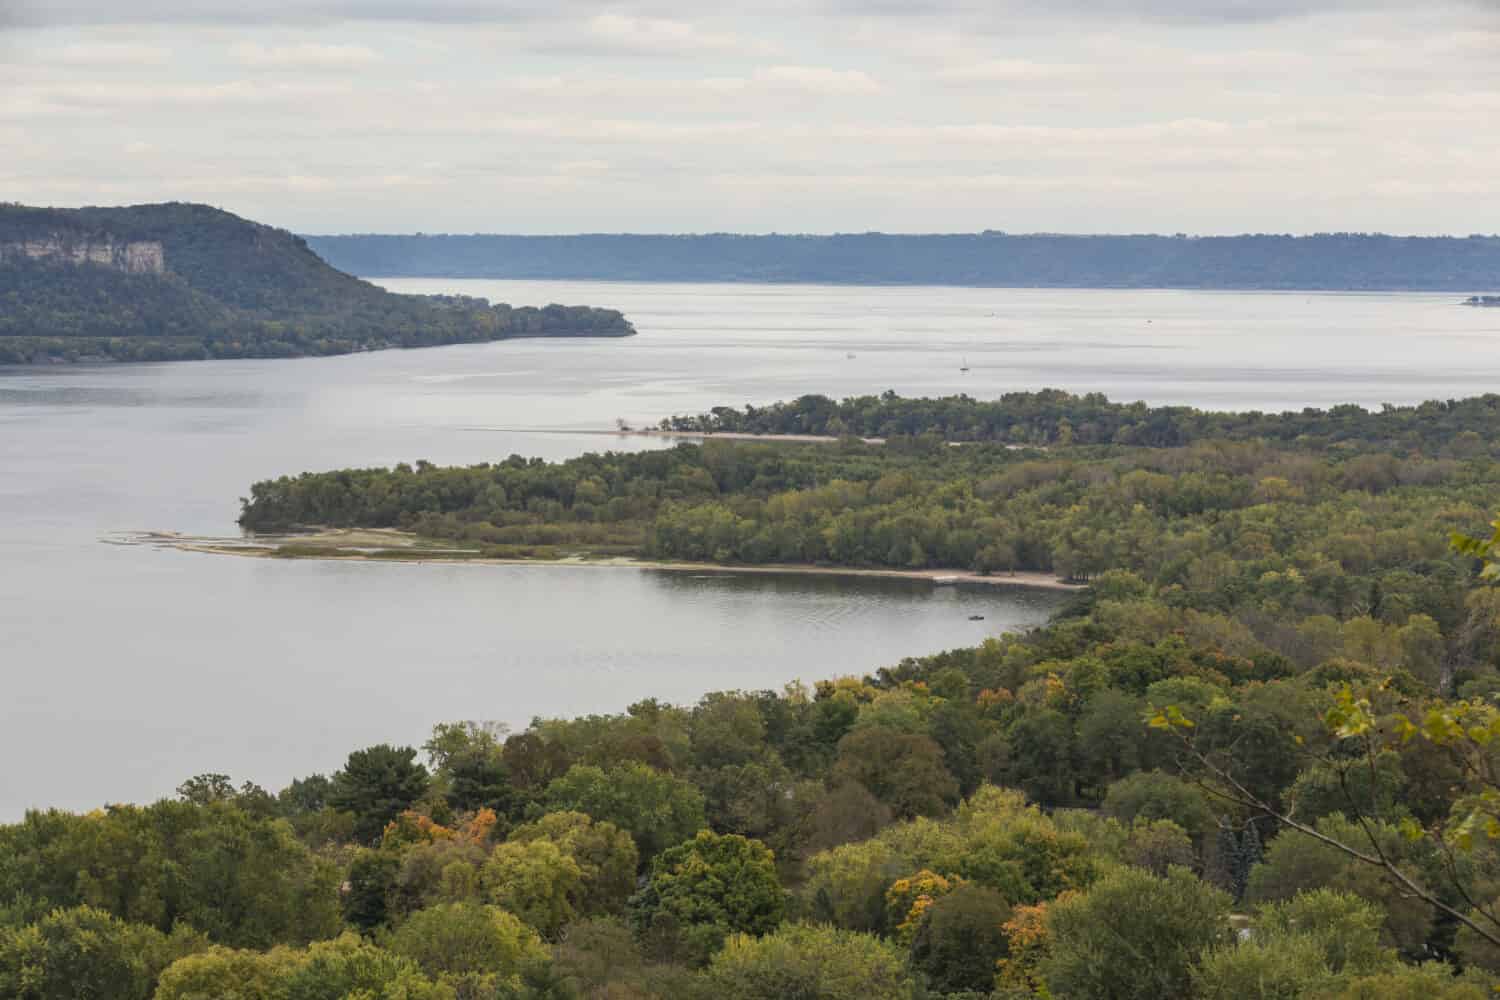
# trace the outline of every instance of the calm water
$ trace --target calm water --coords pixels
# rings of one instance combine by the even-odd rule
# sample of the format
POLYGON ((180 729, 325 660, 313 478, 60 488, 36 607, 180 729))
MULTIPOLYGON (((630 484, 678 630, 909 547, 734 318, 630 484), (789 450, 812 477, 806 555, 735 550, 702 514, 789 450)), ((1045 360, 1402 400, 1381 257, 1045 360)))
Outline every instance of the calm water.
POLYGON ((80 808, 165 794, 186 776, 211 769, 276 787, 298 773, 335 768, 349 749, 379 741, 419 742, 434 722, 473 717, 522 724, 532 716, 616 710, 645 695, 689 702, 710 689, 777 686, 875 667, 1044 619, 1056 599, 1024 591, 935 589, 924 584, 666 574, 620 569, 264 562, 105 544, 111 533, 147 529, 227 534, 249 482, 289 471, 402 461, 473 462, 518 453, 556 458, 612 447, 655 447, 653 442, 595 433, 622 417, 639 422, 723 403, 764 402, 808 392, 996 393, 1045 385, 1216 407, 1398 402, 1473 394, 1500 385, 1500 312, 1458 308, 1449 296, 1334 296, 408 281, 387 282, 406 291, 460 291, 518 303, 583 302, 625 308, 642 336, 620 341, 528 341, 325 359, 0 371, 0 752, 0 820, 38 803, 80 808))

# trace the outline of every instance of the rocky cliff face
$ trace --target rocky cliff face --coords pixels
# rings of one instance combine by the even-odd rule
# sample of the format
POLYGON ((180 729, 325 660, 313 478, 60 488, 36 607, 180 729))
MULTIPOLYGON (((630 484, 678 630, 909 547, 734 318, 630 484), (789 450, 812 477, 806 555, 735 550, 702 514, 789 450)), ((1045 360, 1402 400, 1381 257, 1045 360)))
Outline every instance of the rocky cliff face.
POLYGON ((107 236, 89 239, 56 234, 22 242, 0 243, 0 264, 9 259, 22 257, 60 263, 91 263, 134 274, 160 274, 166 271, 163 247, 160 241, 119 241, 107 236))

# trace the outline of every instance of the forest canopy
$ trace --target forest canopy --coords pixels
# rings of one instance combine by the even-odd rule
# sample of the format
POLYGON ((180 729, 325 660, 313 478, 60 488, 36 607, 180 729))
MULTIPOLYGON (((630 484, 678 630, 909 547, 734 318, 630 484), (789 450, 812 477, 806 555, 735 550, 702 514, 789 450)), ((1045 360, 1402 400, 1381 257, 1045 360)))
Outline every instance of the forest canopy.
POLYGON ((614 714, 536 719, 519 731, 481 719, 438 724, 424 744, 354 747, 334 773, 309 773, 276 792, 211 773, 187 778, 174 799, 76 814, 41 809, 0 830, 0 995, 188 998, 772 998, 950 1000, 1217 998, 1479 1000, 1500 985, 1500 594, 1497 586, 1500 437, 1479 433, 1492 407, 1474 400, 1385 414, 1311 415, 1298 433, 1252 436, 1244 419, 1181 423, 1174 443, 1078 443, 1049 432, 1046 446, 951 445, 930 426, 882 445, 723 441, 553 463, 518 458, 456 470, 429 465, 311 474, 256 485, 244 508, 251 528, 307 523, 405 527, 462 546, 608 547, 719 563, 792 558, 829 564, 1036 568, 1088 583, 1045 627, 770 690, 711 692, 690 706, 644 699, 614 714))

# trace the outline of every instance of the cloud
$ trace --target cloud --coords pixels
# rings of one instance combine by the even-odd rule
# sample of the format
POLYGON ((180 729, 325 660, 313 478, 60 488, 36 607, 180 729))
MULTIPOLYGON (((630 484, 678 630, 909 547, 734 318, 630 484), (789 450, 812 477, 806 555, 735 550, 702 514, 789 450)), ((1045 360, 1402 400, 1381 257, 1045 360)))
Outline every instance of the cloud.
POLYGON ((537 17, 546 13, 549 6, 539 0, 362 0, 261 0, 252 4, 237 0, 12 0, 0 4, 0 24, 19 26, 150 24, 247 24, 260 26, 360 21, 492 23, 537 17))
MULTIPOLYGON (((266 0, 254 3, 232 0, 5 0, 0 3, 0 25, 213 24, 283 25, 362 21, 390 21, 436 23, 508 23, 527 20, 584 18, 610 14, 619 6, 609 0, 266 0)), ((1418 13, 1432 8, 1426 0, 815 0, 810 5, 776 0, 761 5, 760 16, 770 18, 792 13, 825 13, 834 16, 982 17, 991 18, 1081 16, 1188 22, 1253 22, 1322 14, 1399 12, 1418 13)), ((648 7, 651 17, 691 19, 703 16, 704 5, 683 0, 659 0, 648 7)), ((1483 10, 1492 0, 1450 0, 1454 5, 1483 10)), ((735 12, 736 8, 725 5, 721 13, 735 12)))
POLYGON ((1071 64, 1051 63, 1020 59, 992 59, 986 61, 941 69, 936 75, 939 80, 950 83, 1006 83, 1036 81, 1050 81, 1076 75, 1082 71, 1083 67, 1071 64))
MULTIPOLYGON (((1044 19, 1120 19, 1191 23, 1250 23, 1333 14, 1409 12, 1415 14, 1432 7, 1421 0, 829 0, 832 8, 845 15, 937 17, 965 17, 1007 25, 1016 17, 1032 17, 1044 19)), ((1449 0, 1451 6, 1483 10, 1491 0, 1449 0)))
POLYGON ((836 95, 861 95, 874 93, 881 88, 876 80, 862 70, 844 70, 815 66, 777 65, 758 70, 755 74, 756 81, 779 87, 817 94, 836 95))
POLYGON ((153 84, 81 83, 42 87, 31 93, 18 95, 23 107, 44 111, 61 108, 104 110, 127 108, 153 110, 171 106, 196 107, 239 105, 294 104, 323 100, 352 93, 352 88, 344 84, 321 85, 306 83, 270 85, 243 80, 215 84, 153 84))
POLYGON ((556 48, 591 48, 620 53, 646 55, 679 55, 744 50, 747 46, 746 41, 732 34, 706 31, 689 22, 663 18, 637 17, 614 13, 603 13, 590 18, 586 23, 586 35, 580 38, 571 37, 555 44, 556 48))
POLYGON ((231 46, 230 56, 241 65, 253 68, 343 69, 364 67, 380 60, 380 55, 368 47, 360 45, 307 43, 270 47, 251 42, 242 42, 231 46))
POLYGON ((1422 230, 1494 227, 1500 140, 1491 124, 1500 109, 1500 0, 1465 7, 1452 0, 1062 0, 761 0, 749 5, 658 0, 151 0, 0 0, 0 16, 61 28, 0 33, 0 151, 2 188, 23 201, 57 191, 88 202, 194 197, 234 206, 301 228, 489 228, 689 230, 724 226, 949 229, 998 215, 1014 227, 1213 230, 1235 225, 1422 230))
POLYGON ((171 51, 164 47, 152 45, 116 42, 69 43, 51 55, 58 61, 70 66, 163 66, 170 61, 171 51))

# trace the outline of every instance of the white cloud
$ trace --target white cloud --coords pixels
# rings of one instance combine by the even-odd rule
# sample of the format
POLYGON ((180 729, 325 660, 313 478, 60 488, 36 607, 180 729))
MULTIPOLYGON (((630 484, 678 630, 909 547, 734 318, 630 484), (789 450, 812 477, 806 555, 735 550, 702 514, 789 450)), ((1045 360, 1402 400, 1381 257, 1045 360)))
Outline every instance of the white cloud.
MULTIPOLYGON (((211 24, 253 24, 266 25, 371 22, 450 23, 512 23, 525 19, 568 18, 614 9, 611 0, 298 0, 262 0, 253 4, 235 0, 9 0, 0 7, 0 25, 211 24)), ((855 17, 916 15, 935 18, 977 15, 1008 20, 1027 17, 1141 20, 1193 23, 1250 23, 1318 15, 1393 12, 1421 13, 1431 8, 1425 0, 916 0, 815 0, 811 3, 773 2, 747 12, 769 18, 813 11, 855 17)), ((649 6, 653 14, 687 18, 699 15, 706 5, 682 0, 658 0, 649 6)), ((1454 6, 1484 10, 1493 0, 1449 0, 1454 6)))
MULTIPOLYGON (((869 2, 766 0, 746 8, 668 0, 436 0, 421 9, 407 0, 189 1, 0 0, 0 12, 27 3, 73 13, 76 26, 0 31, 0 148, 6 198, 93 201, 194 197, 305 229, 607 230, 965 228, 984 218, 1009 229, 1192 230, 1349 228, 1409 231, 1500 229, 1495 118, 1500 112, 1500 15, 1436 0, 1419 8, 1309 0, 1301 16, 1224 22, 1232 4, 1189 18, 1189 0, 889 0, 882 11, 869 2), (128 26, 82 26, 83 15, 136 21, 128 26)), ((1265 0, 1287 14, 1299 0, 1265 0)))
POLYGON ((72 66, 145 66, 150 67, 166 65, 172 55, 167 48, 155 45, 119 42, 70 43, 55 52, 55 57, 59 62, 72 66))
POLYGON ((385 192, 401 189, 428 189, 440 183, 436 178, 399 173, 387 174, 322 175, 302 173, 257 175, 229 175, 210 178, 198 177, 182 177, 175 180, 175 185, 184 190, 203 193, 218 192, 321 194, 339 191, 370 192, 385 192))
POLYGON ((992 59, 981 62, 945 68, 938 71, 936 77, 943 82, 971 84, 1028 82, 1033 81, 1052 81, 1079 74, 1084 68, 1077 65, 1041 62, 1023 59, 992 59))
POLYGON ((140 109, 160 109, 168 107, 204 107, 238 105, 295 105, 350 94, 353 90, 348 84, 265 84, 242 80, 211 84, 152 84, 80 83, 42 87, 30 95, 18 95, 22 102, 30 101, 42 109, 72 108, 81 110, 140 109))
POLYGON ((594 47, 623 53, 649 55, 673 55, 741 51, 754 46, 733 34, 705 30, 687 21, 671 19, 630 16, 616 13, 603 13, 590 18, 586 23, 587 35, 586 39, 575 39, 570 35, 552 44, 559 48, 573 46, 594 47))
POLYGON ((231 57, 241 65, 256 68, 348 69, 365 67, 380 60, 380 55, 364 45, 302 43, 270 47, 252 42, 240 42, 230 48, 231 57))
POLYGON ((855 69, 843 70, 817 66, 777 65, 756 70, 755 77, 757 81, 777 86, 816 94, 837 95, 860 95, 876 93, 880 88, 878 82, 864 71, 855 69))

